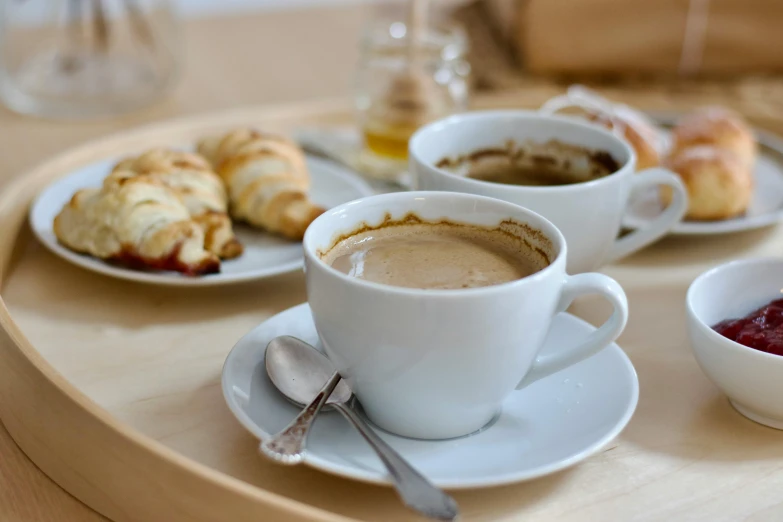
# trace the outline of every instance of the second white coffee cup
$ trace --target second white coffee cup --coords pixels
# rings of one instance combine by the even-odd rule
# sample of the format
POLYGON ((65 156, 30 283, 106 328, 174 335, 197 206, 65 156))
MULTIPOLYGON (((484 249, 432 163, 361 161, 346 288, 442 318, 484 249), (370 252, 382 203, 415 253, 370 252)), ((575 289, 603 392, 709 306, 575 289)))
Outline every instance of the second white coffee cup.
POLYGON ((568 273, 576 273, 593 270, 630 254, 654 242, 681 221, 687 209, 687 193, 678 176, 663 168, 654 168, 635 173, 636 155, 631 146, 607 130, 575 118, 515 110, 498 110, 458 114, 425 126, 414 135, 410 142, 410 167, 417 190, 441 190, 470 193, 502 199, 528 208, 550 220, 564 235, 569 248, 568 273), (439 160, 467 155, 477 150, 502 147, 507 141, 544 143, 551 140, 609 153, 620 166, 616 172, 592 181, 556 186, 530 186, 510 185, 472 179, 436 166, 439 160), (643 228, 618 239, 622 219, 632 192, 662 185, 672 188, 674 195, 672 202, 662 214, 643 228))

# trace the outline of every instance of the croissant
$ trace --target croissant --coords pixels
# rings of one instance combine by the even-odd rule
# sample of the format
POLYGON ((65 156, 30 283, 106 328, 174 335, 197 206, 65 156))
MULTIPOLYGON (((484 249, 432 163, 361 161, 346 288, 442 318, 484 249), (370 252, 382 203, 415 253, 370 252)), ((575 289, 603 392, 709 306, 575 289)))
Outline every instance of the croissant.
POLYGON ((641 119, 634 119, 631 113, 618 112, 618 114, 608 115, 596 112, 597 113, 588 113, 588 119, 611 130, 625 139, 635 151, 637 159, 636 164, 636 170, 640 171, 657 166, 662 162, 658 142, 659 138, 658 132, 652 125, 641 119))
POLYGON ((243 247, 234 234, 232 224, 227 212, 228 203, 226 192, 221 179, 213 171, 208 161, 196 154, 164 149, 154 149, 134 158, 130 158, 120 162, 113 171, 127 171, 154 176, 179 194, 193 219, 204 231, 206 249, 224 259, 234 258, 242 253, 243 247))
POLYGON ((571 85, 566 93, 552 98, 543 104, 540 110, 545 113, 553 114, 567 108, 579 108, 586 113, 587 119, 607 128, 626 140, 637 154, 636 170, 640 171, 660 164, 665 147, 665 140, 661 131, 648 116, 630 106, 612 101, 581 85, 571 85))
POLYGON ((220 262, 216 255, 204 249, 204 231, 190 217, 189 212, 176 193, 154 176, 142 175, 127 171, 115 171, 107 177, 100 189, 84 189, 77 192, 54 219, 54 232, 59 241, 71 250, 137 268, 171 270, 191 275, 219 272, 220 262))
POLYGON ((289 238, 301 240, 308 225, 325 210, 314 204, 307 194, 310 182, 304 156, 297 144, 285 138, 248 129, 240 129, 219 137, 206 138, 198 143, 198 152, 209 160, 227 186, 232 216, 273 233, 277 233, 289 238))

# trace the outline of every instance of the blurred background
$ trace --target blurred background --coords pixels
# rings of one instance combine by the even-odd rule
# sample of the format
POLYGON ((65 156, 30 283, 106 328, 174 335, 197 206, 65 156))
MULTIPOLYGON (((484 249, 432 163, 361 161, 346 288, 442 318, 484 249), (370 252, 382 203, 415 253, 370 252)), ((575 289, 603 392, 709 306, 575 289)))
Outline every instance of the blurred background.
MULTIPOLYGON (((783 53, 783 2, 771 0, 463 0, 0 0, 0 98, 12 112, 46 119, 91 122, 64 136, 53 126, 40 126, 40 133, 53 132, 59 147, 73 144, 98 132, 121 130, 138 123, 194 113, 287 102, 342 100, 353 104, 364 143, 387 160, 404 160, 407 137, 422 123, 477 105, 536 107, 578 82, 606 97, 650 112, 681 113, 702 105, 718 105, 735 110, 760 127, 783 132, 783 53)), ((386 165, 349 161, 357 170, 382 172, 386 165)), ((399 172, 404 166, 390 161, 392 171, 399 172)))
MULTIPOLYGON (((660 104, 660 98, 675 90, 683 103, 690 104, 689 95, 737 107, 752 117, 766 118, 769 111, 780 113, 780 90, 775 74, 783 69, 781 24, 783 20, 783 2, 773 0, 511 0, 432 0, 426 4, 430 23, 457 22, 467 34, 467 56, 472 68, 471 85, 477 91, 523 89, 535 90, 576 81, 598 84, 623 83, 623 90, 650 91, 649 103, 660 104)), ((4 8, 0 22, 5 28, 0 38, 4 95, 9 105, 23 112, 72 115, 106 112, 82 107, 77 111, 55 107, 33 108, 24 95, 41 96, 36 83, 53 88, 40 63, 32 67, 23 65, 35 54, 47 54, 38 47, 45 39, 27 34, 31 25, 59 25, 63 35, 57 45, 69 52, 90 38, 100 40, 108 28, 113 56, 121 59, 122 24, 137 42, 156 42, 145 59, 155 62, 153 79, 146 79, 146 87, 157 92, 178 81, 199 81, 194 65, 221 56, 210 68, 211 75, 224 76, 227 68, 269 68, 250 103, 348 95, 352 93, 363 33, 371 19, 406 19, 407 1, 355 0, 0 0, 4 8), (105 16, 115 24, 95 23, 96 15, 105 16)), ((146 91, 126 105, 131 108, 155 96, 146 91)), ((69 58, 71 70, 77 60, 69 58)), ((42 98, 55 96, 44 91, 42 98)), ((66 87, 59 85, 59 96, 66 87)), ((231 106, 230 98, 221 101, 231 106)))

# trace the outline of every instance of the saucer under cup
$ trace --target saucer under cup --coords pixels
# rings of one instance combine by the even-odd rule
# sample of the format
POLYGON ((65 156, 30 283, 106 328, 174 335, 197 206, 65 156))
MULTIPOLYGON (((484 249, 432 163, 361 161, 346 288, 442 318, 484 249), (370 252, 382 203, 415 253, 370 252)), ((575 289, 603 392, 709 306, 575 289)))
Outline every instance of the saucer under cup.
MULTIPOLYGON (((483 488, 538 478, 575 465, 606 447, 627 425, 637 404, 639 390, 637 376, 629 359, 615 343, 597 354, 510 396, 504 403, 501 412, 486 429, 474 435, 445 441, 428 441, 405 438, 377 429, 379 435, 437 486, 450 489, 483 488)), ((278 335, 293 335, 322 349, 308 305, 302 304, 274 316, 252 330, 239 341, 226 359, 222 376, 222 389, 227 405, 243 426, 260 439, 265 439, 287 425, 299 411, 276 390, 264 370, 264 352, 269 341, 278 335)), ((345 419, 336 412, 324 412, 313 426, 304 458, 305 464, 329 473, 365 482, 390 485, 387 471, 371 448, 345 419)), ((541 351, 542 355, 552 354, 596 331, 593 326, 569 314, 557 314, 541 351)))

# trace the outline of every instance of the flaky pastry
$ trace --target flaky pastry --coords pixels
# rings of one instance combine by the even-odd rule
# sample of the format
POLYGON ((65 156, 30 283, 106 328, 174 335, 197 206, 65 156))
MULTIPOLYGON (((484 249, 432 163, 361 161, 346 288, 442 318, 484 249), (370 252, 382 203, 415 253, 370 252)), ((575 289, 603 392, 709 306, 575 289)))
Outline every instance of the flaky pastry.
POLYGON ((664 136, 660 129, 643 113, 627 105, 611 101, 580 85, 572 85, 565 94, 552 98, 542 105, 540 111, 545 113, 552 114, 567 109, 580 109, 588 119, 610 130, 628 142, 634 150, 637 156, 636 170, 640 171, 660 164, 666 147, 664 136))
POLYGON ((311 202, 307 192, 310 182, 303 153, 296 144, 285 138, 248 129, 240 129, 222 136, 207 138, 199 142, 198 151, 208 159, 223 180, 228 190, 231 215, 236 219, 292 239, 301 239, 307 226, 325 210, 311 202))
POLYGON ((106 178, 101 188, 78 190, 53 221, 55 235, 62 244, 75 251, 138 268, 178 271, 188 275, 196 275, 218 272, 221 265, 218 257, 204 248, 204 234, 202 228, 191 219, 189 212, 175 192, 155 177, 127 171, 115 171, 106 178))
POLYGON ((228 212, 228 198, 222 181, 218 175, 214 173, 208 161, 200 155, 166 149, 153 149, 137 157, 123 160, 114 168, 115 172, 128 171, 155 177, 175 191, 181 198, 193 219, 204 230, 205 248, 224 259, 234 258, 240 255, 243 249, 241 244, 235 236, 228 212))
POLYGON ((588 112, 588 118, 593 121, 622 136, 629 143, 636 153, 636 170, 640 171, 657 166, 661 163, 661 156, 658 146, 658 132, 652 125, 641 119, 636 118, 621 110, 617 110, 615 114, 611 115, 599 112, 588 112))

